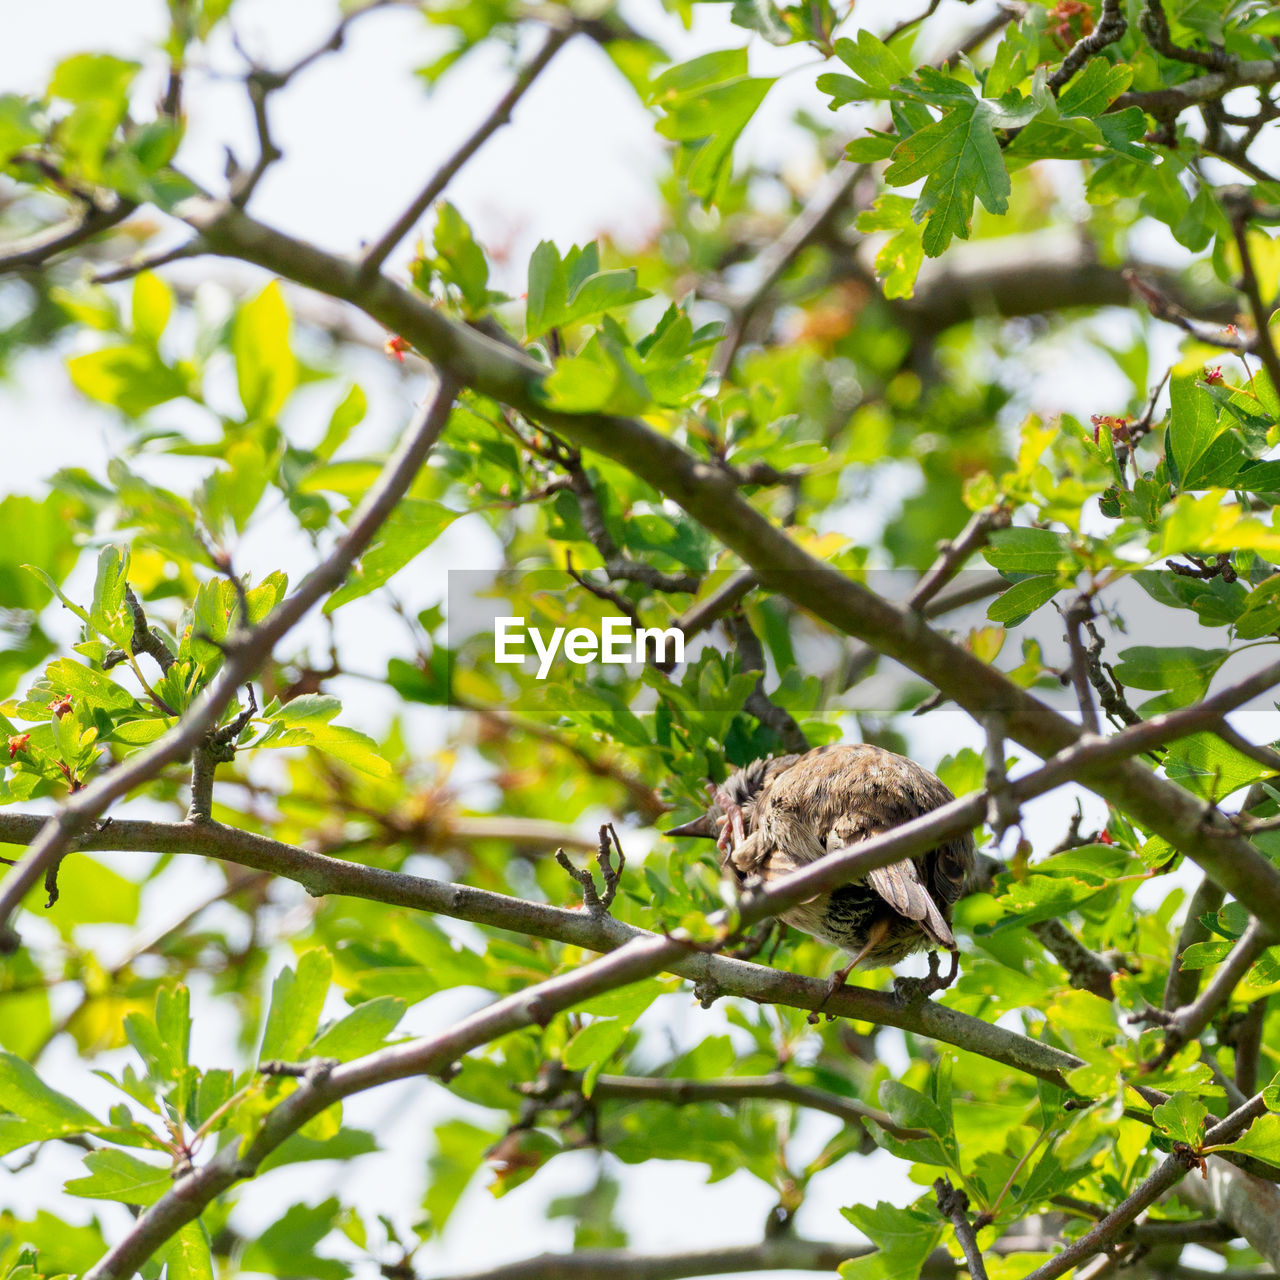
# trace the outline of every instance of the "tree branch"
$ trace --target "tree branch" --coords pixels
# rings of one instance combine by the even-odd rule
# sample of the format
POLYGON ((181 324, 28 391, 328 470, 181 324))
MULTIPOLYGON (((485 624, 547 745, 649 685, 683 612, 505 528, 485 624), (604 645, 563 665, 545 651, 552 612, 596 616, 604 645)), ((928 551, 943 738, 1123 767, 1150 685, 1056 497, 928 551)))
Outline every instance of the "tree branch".
MULTIPOLYGON (((783 1234, 751 1244, 658 1255, 638 1255, 624 1249, 575 1250, 572 1254, 543 1254, 481 1271, 452 1276, 446 1280, 572 1280, 680 1280, 684 1278, 776 1270, 834 1271, 842 1262, 875 1252, 870 1246, 813 1241, 783 1234)), ((949 1259, 940 1252, 930 1257, 923 1274, 930 1280, 948 1280, 955 1273, 949 1259)), ((383 1269, 389 1280, 406 1280, 401 1272, 383 1269)))
POLYGON ((74 248, 124 221, 136 210, 138 205, 118 197, 105 207, 94 204, 89 206, 81 213, 23 239, 12 242, 0 254, 0 276, 24 269, 41 266, 50 259, 67 250, 74 248))
POLYGON ((1120 40, 1127 30, 1127 21, 1121 0, 1103 0, 1099 19, 1093 31, 1081 39, 1070 49, 1060 65, 1049 77, 1048 85, 1056 94, 1088 60, 1107 46, 1120 40))
POLYGON ((1261 955, 1275 940, 1275 934, 1256 920, 1252 920, 1209 983, 1192 1004, 1184 1006, 1171 1013, 1160 1014, 1158 1020, 1168 1028, 1165 1044, 1156 1060, 1157 1064, 1164 1065, 1188 1042, 1201 1034, 1219 1010, 1229 1002, 1237 986, 1261 955))
POLYGON ((1200 984, 1202 973, 1199 969, 1183 970, 1180 965, 1180 957, 1187 948, 1210 937, 1210 931, 1202 921, 1202 917, 1215 914, 1221 906, 1225 895, 1221 886, 1206 876, 1200 883, 1188 904, 1186 915, 1176 944, 1167 977, 1162 1007, 1169 1011, 1192 1003, 1200 984))
POLYGON ((987 1280, 987 1275, 981 1252, 977 1244, 973 1226, 968 1217, 969 1196, 961 1189, 957 1189, 943 1176, 935 1181, 934 1186, 938 1210, 945 1217, 950 1219, 970 1273, 971 1280, 987 1280))
POLYGON ((1232 187, 1222 191, 1222 200, 1229 219, 1241 261, 1241 278, 1240 287, 1246 298, 1254 324, 1256 349, 1275 391, 1280 392, 1280 361, 1271 334, 1269 321, 1274 299, 1268 304, 1261 296, 1261 289, 1248 240, 1249 220, 1256 212, 1253 196, 1246 188, 1232 187))
POLYGON ((779 1071, 767 1077, 729 1077, 713 1080, 658 1077, 598 1076, 590 1094, 593 1100, 658 1101, 679 1105, 700 1102, 720 1102, 733 1105, 745 1098, 771 1099, 826 1113, 851 1124, 859 1124, 868 1118, 894 1136, 906 1140, 927 1136, 923 1131, 906 1128, 897 1124, 885 1113, 864 1103, 796 1082, 779 1071))
POLYGON ((1256 1250, 1274 1270, 1280 1271, 1280 1188, 1216 1158, 1207 1158, 1207 1179, 1190 1179, 1180 1194, 1228 1224, 1256 1250))
POLYGON ((775 733, 788 752, 803 753, 812 745, 790 712, 770 699, 764 685, 765 659, 759 639, 741 611, 737 609, 726 618, 725 625, 737 651, 741 669, 746 672, 756 671, 760 673, 755 686, 744 705, 744 709, 775 733))
POLYGON ((1185 109, 1221 98, 1236 87, 1270 85, 1280 81, 1280 57, 1277 58, 1235 63, 1229 70, 1211 72, 1176 85, 1149 91, 1131 91, 1121 94, 1112 104, 1110 110, 1118 111, 1135 105, 1158 119, 1175 116, 1185 109))
POLYGON ((1090 992, 1107 1001, 1113 1000, 1112 979, 1119 970, 1102 956, 1090 950, 1082 944, 1061 920, 1053 919, 1030 924, 1028 928, 1067 972, 1071 986, 1090 992))

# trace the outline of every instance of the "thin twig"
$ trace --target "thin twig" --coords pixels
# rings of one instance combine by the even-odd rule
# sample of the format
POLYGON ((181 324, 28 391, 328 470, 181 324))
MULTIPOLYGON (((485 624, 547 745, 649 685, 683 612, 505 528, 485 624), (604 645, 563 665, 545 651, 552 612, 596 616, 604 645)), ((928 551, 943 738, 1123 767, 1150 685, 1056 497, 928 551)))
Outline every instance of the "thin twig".
POLYGON ((90 203, 82 212, 20 240, 11 242, 0 254, 0 275, 40 266, 61 253, 76 247, 126 220, 139 207, 133 202, 115 196, 104 204, 90 203))
POLYGON ((1096 706, 1093 699, 1090 680, 1089 657, 1082 640, 1081 631, 1084 623, 1094 617, 1092 601, 1086 594, 1078 594, 1069 607, 1061 611, 1067 629, 1066 633, 1070 654, 1070 675, 1075 691, 1081 715, 1082 726, 1087 733, 1096 734, 1101 730, 1096 706))
POLYGON ((738 570, 729 575, 725 582, 704 599, 690 606, 673 624, 685 633, 686 640, 707 629, 719 618, 736 607, 757 584, 756 576, 748 570, 738 570))
POLYGON ((885 1112, 858 1101, 799 1083, 780 1072, 768 1076, 750 1077, 726 1077, 714 1080, 662 1077, 598 1076, 592 1091, 592 1099, 624 1101, 661 1101, 679 1105, 703 1102, 719 1102, 734 1106, 743 1099, 760 1098, 782 1101, 834 1116, 852 1125, 869 1119, 895 1137, 906 1140, 928 1136, 923 1131, 899 1125, 885 1112))
POLYGON ((725 618, 725 626, 734 644, 742 671, 760 673, 755 686, 743 705, 744 709, 774 732, 788 752, 803 753, 812 745, 790 712, 772 700, 765 689, 764 676, 766 665, 762 646, 749 622, 741 610, 736 610, 725 618))
POLYGON ((1253 196, 1247 188, 1233 187, 1224 190, 1220 195, 1230 222, 1241 261, 1241 276, 1240 287, 1248 302, 1255 329, 1255 347, 1275 391, 1280 393, 1280 359, 1271 335, 1269 321, 1274 300, 1269 304, 1264 302, 1248 239, 1249 221, 1256 212, 1253 196))
POLYGON ((965 1258, 972 1280, 987 1280, 987 1275, 981 1251, 978 1247, 973 1226, 968 1217, 969 1197, 963 1189, 954 1187, 946 1177, 939 1177, 934 1184, 938 1211, 952 1222, 956 1237, 965 1258))
POLYGON ((1069 50, 1059 67, 1049 76, 1048 83, 1050 89, 1056 94, 1088 60, 1107 46, 1120 40, 1128 29, 1122 0, 1104 0, 1098 21, 1092 32, 1082 38, 1069 50))
POLYGON ((1008 507, 996 506, 983 509, 975 513, 956 537, 939 543, 937 560, 921 578, 907 598, 906 607, 921 612, 964 566, 970 556, 988 543, 991 532, 1009 527, 1013 514, 1008 507))
POLYGON ((359 278, 364 284, 378 274, 382 264, 466 163, 500 127, 508 122, 516 105, 561 48, 575 34, 576 28, 571 24, 550 29, 541 47, 533 58, 519 70, 509 89, 480 124, 442 165, 390 227, 365 250, 360 260, 359 278))

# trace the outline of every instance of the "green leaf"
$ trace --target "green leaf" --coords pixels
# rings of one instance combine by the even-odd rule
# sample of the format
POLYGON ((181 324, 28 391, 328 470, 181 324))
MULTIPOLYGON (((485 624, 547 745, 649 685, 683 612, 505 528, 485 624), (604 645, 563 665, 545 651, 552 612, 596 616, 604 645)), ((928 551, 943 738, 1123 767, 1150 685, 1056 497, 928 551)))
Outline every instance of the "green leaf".
POLYGON ((391 777, 391 766, 378 754, 375 743, 366 735, 354 729, 328 723, 342 708, 337 699, 327 695, 303 695, 292 700, 273 714, 269 731, 257 744, 261 747, 282 748, 304 745, 313 747, 373 777, 391 777))
POLYGON ((57 694, 71 696, 90 708, 99 708, 113 712, 136 709, 139 705, 134 697, 104 673, 71 659, 63 658, 50 663, 45 672, 45 678, 57 694))
POLYGON ((870 31, 864 28, 855 33, 857 37, 837 39, 834 49, 837 56, 854 72, 857 79, 838 74, 825 74, 817 78, 817 88, 833 98, 832 109, 856 101, 898 99, 906 96, 903 89, 894 87, 907 75, 908 69, 899 56, 870 31))
POLYGON ((315 1034, 332 976, 333 961, 325 948, 313 948, 299 956, 297 972, 287 967, 281 970, 275 981, 258 1060, 298 1061, 315 1034))
POLYGON ((141 67, 140 63, 121 59, 107 54, 85 53, 69 57, 58 64, 49 83, 48 89, 49 95, 75 103, 97 106, 108 103, 122 107, 131 83, 141 67))
POLYGON ((1008 626, 1018 626, 1038 609, 1049 602, 1063 587, 1055 575, 1029 578, 1015 583, 995 599, 987 609, 987 616, 989 620, 1008 626))
POLYGON ((166 1264, 166 1280, 213 1280, 214 1275, 210 1243, 202 1222, 198 1218, 183 1225, 158 1255, 166 1264))
POLYGON ((359 1004, 347 1015, 320 1033, 310 1046, 307 1056, 330 1058, 347 1061, 371 1052, 382 1046, 387 1036, 399 1022, 406 1008, 405 1001, 392 996, 382 996, 359 1004))
POLYGON ((1205 732, 1191 735, 1170 744, 1165 762, 1165 771, 1168 776, 1204 799, 1220 800, 1264 777, 1271 776, 1275 771, 1265 767, 1211 733, 1205 732))
POLYGON ((650 102, 665 113, 657 128, 660 135, 679 142, 675 171, 686 180, 689 190, 707 206, 722 198, 731 180, 733 146, 775 81, 748 77, 746 49, 712 52, 671 68, 654 80, 650 102))
POLYGON ((273 281, 255 298, 238 309, 232 327, 231 348, 236 364, 237 387, 248 419, 275 420, 297 383, 297 364, 289 342, 290 318, 280 285, 273 281))
POLYGON ((314 451, 317 457, 326 461, 345 443, 350 433, 363 419, 367 410, 366 396, 359 385, 353 384, 332 414, 324 435, 316 446, 314 451))
POLYGON ((173 307, 173 293, 167 284, 152 272, 144 271, 135 276, 132 295, 132 322, 135 335, 151 344, 157 343, 167 326, 173 307))
POLYGON ((0 165, 7 164, 15 153, 40 141, 41 133, 35 122, 33 105, 15 94, 7 93, 0 95, 0 165))
POLYGON ((1198 1098, 1186 1092, 1175 1092, 1166 1102, 1155 1107, 1152 1114, 1156 1124, 1176 1142, 1183 1142, 1194 1148, 1199 1147, 1208 1110, 1207 1106, 1198 1098))
POLYGON ((488 289, 488 263, 483 250, 475 240, 470 227, 453 205, 442 201, 438 208, 433 241, 436 257, 431 265, 446 283, 453 285, 462 296, 464 314, 475 317, 484 311, 493 297, 488 289))
POLYGON ((1122 93, 1129 87, 1133 77, 1133 68, 1125 63, 1113 64, 1103 57, 1093 57, 1063 88, 1058 95, 1057 106, 1062 116, 1099 116, 1122 93))
POLYGON ((67 360, 67 368, 73 384, 84 394, 101 403, 114 406, 128 417, 138 417, 152 408, 188 393, 188 379, 181 371, 166 364, 152 345, 120 344, 105 347, 67 360))
POLYGON ((1014 527, 993 531, 988 545, 983 554, 988 563, 995 569, 1008 573, 1033 574, 1055 574, 1067 559, 1067 536, 1046 529, 1014 527))
POLYGON ((337 1197, 332 1197, 313 1207, 296 1203, 277 1221, 273 1223, 245 1248, 238 1264, 243 1270, 285 1277, 305 1276, 315 1280, 345 1280, 352 1272, 344 1263, 316 1255, 315 1248, 333 1228, 340 1206, 337 1197))
POLYGON ((867 233, 886 231, 892 232, 877 252, 874 264, 877 277, 881 280, 886 298, 910 298, 914 291, 914 285, 924 258, 923 238, 924 228, 912 216, 912 202, 906 197, 883 192, 877 199, 872 209, 860 214, 856 221, 857 230, 867 233))
POLYGON ((38 1130, 39 1138, 59 1137, 100 1130, 104 1127, 92 1114, 71 1098, 47 1086, 28 1063, 9 1052, 0 1052, 0 1109, 17 1115, 38 1130))
POLYGON ((1214 676, 1231 652, 1224 649, 1199 649, 1191 646, 1173 647, 1137 646, 1120 651, 1120 661, 1114 668, 1116 676, 1125 687, 1147 690, 1169 690, 1175 705, 1182 706, 1201 700, 1214 676))
POLYGON ((345 583, 325 603, 323 611, 329 613, 381 587, 429 546, 458 517, 458 513, 436 502, 406 498, 397 505, 390 518, 383 523, 374 541, 353 567, 345 583))
POLYGON ((884 177, 893 186, 906 186, 923 179, 924 185, 913 210, 916 219, 927 221, 922 245, 927 256, 938 257, 955 236, 967 240, 975 198, 992 214, 1006 213, 1011 185, 994 129, 1027 123, 1039 108, 1039 103, 1028 99, 1012 107, 975 97, 967 84, 923 67, 917 75, 928 92, 924 97, 948 108, 943 116, 900 141, 884 177))
POLYGON ((919 1280, 925 1261, 942 1239, 943 1226, 936 1211, 916 1204, 903 1210, 881 1200, 875 1207, 855 1206, 841 1210, 843 1215, 878 1247, 877 1253, 847 1261, 839 1266, 840 1280, 919 1280))
POLYGON ((1171 387, 1171 409, 1168 433, 1171 475, 1181 490, 1228 486, 1243 461, 1236 441, 1221 421, 1211 397, 1191 378, 1174 378, 1171 387))
POLYGON ((1220 1148, 1211 1148, 1236 1151, 1256 1158, 1274 1165, 1280 1164, 1280 1116, 1269 1113, 1258 1117, 1242 1137, 1220 1148))
POLYGON ((111 1200, 133 1205, 148 1206, 162 1197, 174 1185, 170 1167, 152 1165, 122 1150, 108 1149, 89 1153, 83 1161, 91 1175, 68 1181, 65 1187, 66 1193, 80 1197, 111 1200))
POLYGON ((525 322, 527 339, 539 337, 551 329, 588 321, 606 312, 651 297, 650 291, 637 287, 635 268, 600 272, 598 245, 571 248, 562 260, 554 244, 544 240, 534 250, 529 267, 525 322))
POLYGON ((590 1067, 603 1065, 622 1044, 630 1030, 629 1023, 619 1019, 598 1019, 585 1026, 574 1034, 564 1051, 564 1064, 569 1070, 580 1071, 590 1067))

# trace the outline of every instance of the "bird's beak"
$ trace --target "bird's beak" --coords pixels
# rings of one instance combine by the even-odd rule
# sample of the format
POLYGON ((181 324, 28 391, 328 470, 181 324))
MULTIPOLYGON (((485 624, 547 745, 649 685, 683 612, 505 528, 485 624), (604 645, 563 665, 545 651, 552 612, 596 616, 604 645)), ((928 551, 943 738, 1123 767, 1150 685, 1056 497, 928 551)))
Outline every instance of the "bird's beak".
POLYGON ((664 833, 668 837, 681 837, 718 838, 719 832, 712 811, 708 811, 688 823, 670 829, 664 833))

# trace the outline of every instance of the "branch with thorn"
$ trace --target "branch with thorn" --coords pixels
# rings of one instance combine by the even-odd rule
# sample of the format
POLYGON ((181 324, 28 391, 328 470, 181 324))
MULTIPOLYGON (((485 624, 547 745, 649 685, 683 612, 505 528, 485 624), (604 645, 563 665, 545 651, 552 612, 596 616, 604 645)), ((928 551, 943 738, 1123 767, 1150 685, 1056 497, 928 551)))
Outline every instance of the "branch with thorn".
POLYGON ((954 1187, 946 1177, 939 1177, 934 1184, 937 1207, 940 1214, 951 1222, 971 1276, 972 1280, 987 1280, 987 1274, 980 1249, 977 1244, 974 1226, 968 1218, 969 1197, 963 1189, 954 1187))
POLYGON ((607 915, 615 898, 626 863, 625 855, 615 828, 611 823, 600 826, 596 860, 601 876, 601 886, 597 890, 594 874, 588 869, 576 869, 561 847, 555 851, 555 859, 582 888, 584 908, 593 916, 607 915), (616 866, 613 861, 614 852, 617 858, 616 866))

